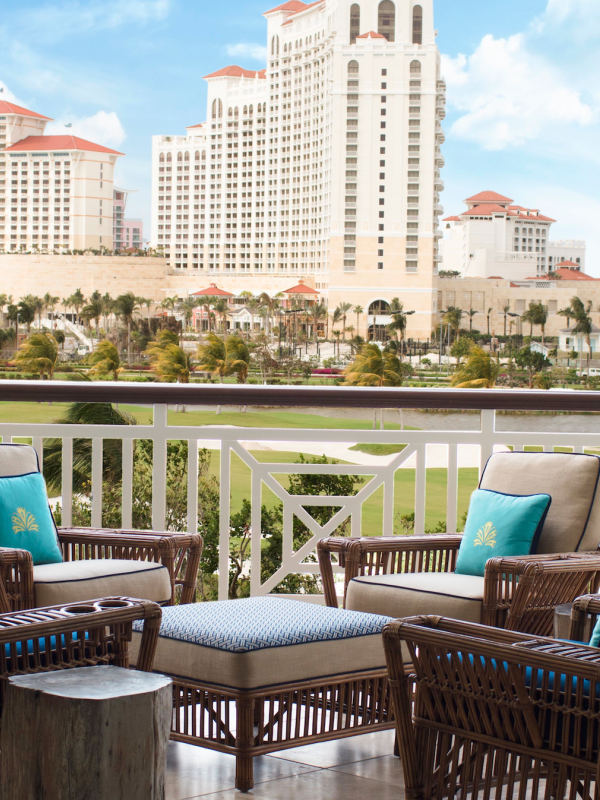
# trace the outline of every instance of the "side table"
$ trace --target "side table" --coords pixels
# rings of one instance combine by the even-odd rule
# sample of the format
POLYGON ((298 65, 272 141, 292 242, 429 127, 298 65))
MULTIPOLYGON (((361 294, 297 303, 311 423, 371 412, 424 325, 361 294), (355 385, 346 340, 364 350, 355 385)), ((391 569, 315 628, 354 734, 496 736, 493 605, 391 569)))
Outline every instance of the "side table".
POLYGON ((172 710, 172 680, 166 676, 109 666, 96 666, 8 678, 2 719, 0 769, 0 800, 108 800, 164 800, 164 776, 172 710))

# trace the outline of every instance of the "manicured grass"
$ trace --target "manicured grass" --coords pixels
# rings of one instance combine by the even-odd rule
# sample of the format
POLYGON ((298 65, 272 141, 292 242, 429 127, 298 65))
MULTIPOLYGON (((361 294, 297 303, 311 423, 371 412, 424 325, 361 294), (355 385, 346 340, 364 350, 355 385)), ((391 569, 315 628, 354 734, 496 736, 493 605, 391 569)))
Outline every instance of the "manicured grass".
MULTIPOLYGON (((270 409, 242 412, 225 407, 221 414, 216 415, 216 411, 188 411, 184 413, 169 412, 169 425, 175 426, 180 425, 231 425, 243 427, 266 428, 283 428, 296 429, 300 428, 317 429, 329 429, 372 430, 372 420, 360 420, 345 418, 339 418, 294 412, 288 412, 270 409)), ((400 423, 385 422, 386 430, 401 430, 400 423)))
MULTIPOLYGON (((437 468, 427 470, 425 526, 430 529, 446 518, 447 469, 437 468)), ((414 512, 415 482, 415 471, 410 469, 400 469, 395 472, 394 489, 394 505, 395 533, 402 533, 399 521, 400 516, 414 512)), ((236 513, 241 507, 243 499, 251 500, 251 470, 233 453, 231 461, 231 503, 232 513, 236 513)), ((361 535, 381 535, 383 525, 383 488, 379 487, 362 505, 361 535)), ((459 470, 458 489, 458 522, 467 510, 471 493, 476 488, 478 480, 478 470, 474 468, 464 468, 459 470)), ((251 455, 260 463, 270 462, 290 464, 299 461, 300 453, 262 451, 251 451, 251 455)), ((272 491, 263 485, 262 503, 269 507, 276 505, 280 502, 272 491)), ((218 478, 220 466, 220 451, 211 450, 211 473, 218 478)), ((286 489, 289 484, 287 475, 272 474, 286 489)), ((365 483, 356 486, 357 490, 364 487, 369 480, 369 476, 364 476, 365 483)), ((453 520, 448 525, 448 531, 457 530, 453 520)))
MULTIPOLYGON (((70 403, 64 403, 18 402, 0 401, 0 422, 25 423, 51 423, 62 418, 70 403)), ((140 424, 152 424, 152 408, 121 404, 120 409, 132 413, 140 424)))
POLYGON ((402 452, 407 445, 403 444, 399 445, 392 444, 360 443, 350 447, 349 450, 358 451, 366 454, 378 456, 385 456, 402 452))

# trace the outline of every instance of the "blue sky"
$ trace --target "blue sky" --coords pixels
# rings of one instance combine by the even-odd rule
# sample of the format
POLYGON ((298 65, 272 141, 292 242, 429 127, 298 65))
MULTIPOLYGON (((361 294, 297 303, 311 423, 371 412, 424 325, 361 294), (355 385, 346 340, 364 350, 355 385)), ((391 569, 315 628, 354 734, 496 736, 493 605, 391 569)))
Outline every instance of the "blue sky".
MULTIPOLYGON (((553 238, 586 238, 588 243, 588 272, 600 277, 599 191, 600 141, 600 0, 523 0, 518 4, 490 4, 475 0, 436 0, 435 10, 444 74, 448 85, 443 204, 447 215, 461 211, 464 198, 482 190, 495 190, 560 221, 553 228, 553 238)), ((184 134, 184 126, 204 121, 205 86, 201 76, 231 63, 259 69, 264 63, 265 24, 261 14, 271 6, 265 2, 233 0, 222 4, 196 0, 18 0, 0 0, 0 98, 11 99, 57 120, 47 132, 64 133, 64 124, 71 121, 74 133, 126 152, 116 173, 119 184, 139 191, 131 197, 128 216, 142 216, 149 226, 151 134, 184 134)))

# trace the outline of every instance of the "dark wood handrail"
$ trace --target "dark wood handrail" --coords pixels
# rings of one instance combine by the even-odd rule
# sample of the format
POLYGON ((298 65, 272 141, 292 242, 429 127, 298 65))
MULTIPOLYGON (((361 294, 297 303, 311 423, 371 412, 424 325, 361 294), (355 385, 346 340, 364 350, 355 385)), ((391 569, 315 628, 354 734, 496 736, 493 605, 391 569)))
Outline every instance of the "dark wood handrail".
POLYGON ((2 380, 0 384, 0 401, 63 402, 113 402, 146 405, 160 404, 233 405, 241 404, 277 407, 397 408, 420 408, 454 410, 478 410, 482 409, 542 411, 600 412, 600 393, 584 391, 553 391, 484 389, 478 390, 439 388, 374 388, 315 386, 283 386, 199 384, 183 385, 178 384, 118 382, 25 381, 2 380))

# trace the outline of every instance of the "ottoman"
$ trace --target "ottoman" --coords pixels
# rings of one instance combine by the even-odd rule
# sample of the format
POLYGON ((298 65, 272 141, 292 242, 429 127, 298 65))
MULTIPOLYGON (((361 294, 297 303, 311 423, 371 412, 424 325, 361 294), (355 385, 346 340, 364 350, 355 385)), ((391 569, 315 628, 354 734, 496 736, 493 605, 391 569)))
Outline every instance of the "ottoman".
MULTIPOLYGON (((236 755, 236 788, 244 792, 253 788, 253 757, 282 749, 394 727, 381 632, 389 617, 331 608, 271 596, 164 608, 153 670, 174 678, 174 705, 171 738, 236 755)), ((143 626, 135 622, 130 659, 134 664, 143 626)))

